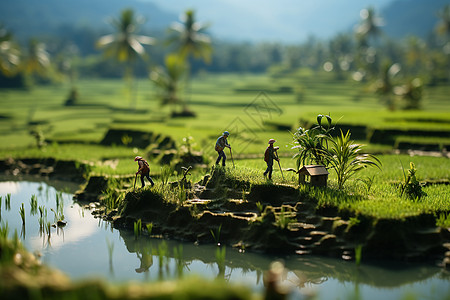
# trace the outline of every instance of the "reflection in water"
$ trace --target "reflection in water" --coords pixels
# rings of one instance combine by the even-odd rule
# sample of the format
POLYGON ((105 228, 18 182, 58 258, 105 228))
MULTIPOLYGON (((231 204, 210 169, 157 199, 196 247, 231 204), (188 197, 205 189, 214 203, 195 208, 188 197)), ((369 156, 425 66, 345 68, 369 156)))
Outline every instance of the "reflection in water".
POLYGON ((211 245, 198 245, 176 241, 151 238, 147 235, 142 235, 136 239, 132 231, 113 229, 110 223, 94 218, 89 210, 72 201, 72 194, 58 192, 50 186, 43 183, 19 182, 0 182, 0 195, 2 202, 0 209, 3 225, 7 222, 11 233, 20 232, 25 245, 31 252, 40 251, 44 262, 56 267, 74 278, 103 277, 115 282, 134 279, 146 281, 179 278, 186 275, 196 274, 208 278, 216 278, 253 287, 254 291, 263 291, 265 286, 271 285, 279 291, 290 291, 292 299, 316 295, 320 299, 345 299, 351 297, 367 299, 394 298, 401 298, 410 291, 414 295, 424 295, 431 299, 438 299, 450 296, 449 274, 439 268, 428 265, 416 264, 404 264, 388 262, 364 263, 358 266, 354 263, 330 258, 307 256, 278 257, 245 252, 223 246, 211 245), (26 224, 22 226, 19 210, 23 202, 26 214, 26 224), (67 222, 65 227, 50 227, 62 218, 67 222), (284 267, 274 270, 269 266, 275 261, 284 267), (37 205, 39 213, 31 214, 31 208, 37 205), (34 194, 37 199, 31 200, 34 194))

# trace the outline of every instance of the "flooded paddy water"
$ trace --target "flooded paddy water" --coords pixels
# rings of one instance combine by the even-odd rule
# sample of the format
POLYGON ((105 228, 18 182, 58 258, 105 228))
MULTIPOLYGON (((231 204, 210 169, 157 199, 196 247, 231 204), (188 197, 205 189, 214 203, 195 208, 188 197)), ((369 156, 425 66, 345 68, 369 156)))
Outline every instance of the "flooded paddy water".
POLYGON ((74 280, 90 278, 101 278, 113 282, 136 281, 144 282, 175 279, 181 276, 197 275, 206 278, 222 278, 231 283, 244 284, 260 294, 264 291, 264 275, 274 261, 282 262, 285 267, 281 283, 290 291, 291 299, 300 299, 309 295, 315 295, 319 299, 450 299, 450 274, 442 269, 429 263, 405 263, 382 261, 363 262, 358 266, 353 262, 324 257, 298 255, 279 257, 248 252, 228 247, 213 245, 199 245, 171 240, 152 238, 144 234, 137 238, 132 231, 114 229, 109 222, 93 217, 89 208, 83 203, 73 202, 73 193, 77 187, 68 183, 50 182, 15 181, 4 179, 0 182, 1 212, 1 226, 9 226, 10 237, 16 231, 22 242, 29 251, 41 255, 41 260, 46 264, 62 271, 74 280), (55 227, 40 226, 53 224, 62 217, 66 223, 55 227), (21 215, 22 204, 25 220, 24 226, 21 215))

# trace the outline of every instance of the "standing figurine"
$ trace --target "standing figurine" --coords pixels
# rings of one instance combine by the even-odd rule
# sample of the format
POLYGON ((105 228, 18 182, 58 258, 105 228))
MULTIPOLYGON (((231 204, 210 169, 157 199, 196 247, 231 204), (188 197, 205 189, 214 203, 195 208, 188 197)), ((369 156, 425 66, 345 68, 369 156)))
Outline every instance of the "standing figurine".
POLYGON ((225 166, 226 160, 226 156, 224 150, 225 147, 229 148, 231 151, 231 146, 228 144, 227 139, 229 135, 229 133, 228 131, 224 131, 223 135, 218 138, 215 145, 215 149, 218 153, 219 156, 218 157, 216 161, 216 165, 218 165, 219 164, 221 159, 223 159, 222 162, 222 166, 225 166))
POLYGON ((148 179, 152 187, 154 186, 154 183, 152 179, 149 175, 150 170, 148 162, 145 160, 140 156, 136 156, 134 160, 138 162, 138 170, 136 173, 136 177, 139 173, 141 176, 141 180, 142 188, 145 186, 144 177, 148 179))
POLYGON ((274 147, 273 144, 277 141, 271 138, 268 142, 269 146, 266 148, 264 156, 264 161, 265 161, 267 165, 267 170, 263 173, 265 177, 267 174, 270 181, 272 179, 273 165, 273 160, 275 160, 279 162, 279 159, 275 152, 280 148, 278 147, 274 147))

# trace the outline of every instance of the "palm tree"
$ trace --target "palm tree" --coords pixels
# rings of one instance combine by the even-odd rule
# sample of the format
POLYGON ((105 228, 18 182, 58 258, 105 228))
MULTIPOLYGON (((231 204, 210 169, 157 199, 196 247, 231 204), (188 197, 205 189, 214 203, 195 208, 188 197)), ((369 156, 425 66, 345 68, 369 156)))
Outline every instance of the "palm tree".
POLYGON ((373 8, 369 7, 369 8, 361 10, 360 14, 361 18, 361 22, 356 29, 356 37, 358 42, 359 50, 357 54, 357 60, 363 69, 370 75, 376 73, 375 67, 375 63, 377 58, 375 48, 371 46, 369 41, 372 39, 375 44, 377 38, 381 33, 380 26, 382 26, 382 19, 375 16, 375 12, 373 8))
POLYGON ((189 64, 189 57, 191 56, 202 59, 204 62, 209 63, 211 59, 212 48, 211 45, 211 41, 208 35, 204 33, 208 26, 200 24, 199 22, 195 21, 194 10, 187 10, 184 16, 181 17, 181 22, 176 22, 169 28, 171 35, 167 41, 167 43, 176 47, 180 56, 186 61, 189 69, 187 79, 188 82, 190 77, 189 75, 190 71, 189 64))
POLYGON ((361 21, 360 25, 356 29, 356 34, 363 43, 368 47, 368 42, 370 38, 376 39, 381 33, 380 27, 383 25, 382 19, 375 16, 375 10, 371 7, 361 10, 360 13, 361 21))
POLYGON ((50 56, 46 49, 46 45, 40 42, 35 39, 30 39, 28 46, 28 50, 25 58, 23 62, 23 67, 24 73, 32 76, 37 75, 42 77, 46 77, 48 75, 48 71, 51 65, 50 56))
POLYGON ((325 138, 330 142, 331 146, 326 153, 327 159, 331 168, 336 172, 338 184, 338 189, 342 189, 347 180, 355 175, 359 171, 369 166, 381 169, 381 162, 374 155, 360 153, 362 149, 362 145, 353 143, 355 142, 350 139, 350 133, 348 130, 345 136, 341 130, 340 134, 335 138, 328 136, 325 138))
POLYGON ((395 110, 395 105, 394 100, 392 96, 396 87, 394 81, 395 76, 401 71, 401 66, 397 63, 392 64, 390 61, 385 61, 382 66, 379 77, 375 82, 374 87, 376 93, 380 95, 382 102, 391 110, 395 110))
POLYGON ((140 24, 143 23, 143 19, 139 17, 135 17, 134 13, 132 9, 127 9, 122 11, 119 19, 111 19, 111 23, 116 29, 116 33, 103 36, 97 42, 98 47, 104 49, 104 54, 108 57, 115 59, 120 63, 126 63, 124 78, 130 81, 129 82, 130 95, 132 94, 133 86, 132 87, 133 69, 133 64, 138 57, 142 57, 145 58, 146 51, 145 50, 144 45, 151 45, 155 42, 154 38, 148 36, 135 34, 140 24))
POLYGON ((449 39, 450 37, 450 5, 446 5, 442 10, 438 12, 438 16, 440 20, 436 28, 437 33, 447 39, 449 39))
MULTIPOLYGON (((438 14, 440 21, 437 26, 436 30, 439 35, 443 37, 444 41, 444 45, 443 50, 446 55, 447 53, 447 62, 448 62, 450 55, 450 5, 446 5, 438 14)), ((450 68, 446 68, 449 70, 448 75, 448 80, 450 83, 450 68)))
POLYGON ((19 48, 13 41, 13 37, 11 33, 7 30, 6 30, 2 24, 0 24, 0 73, 6 76, 14 76, 19 69, 20 59, 20 52, 19 48))
POLYGON ((168 55, 165 59, 165 69, 158 67, 154 68, 150 75, 150 79, 161 91, 160 97, 161 101, 161 106, 172 105, 173 107, 172 115, 175 115, 174 107, 182 102, 178 95, 180 88, 180 82, 182 77, 186 72, 186 64, 179 56, 175 55, 168 55))

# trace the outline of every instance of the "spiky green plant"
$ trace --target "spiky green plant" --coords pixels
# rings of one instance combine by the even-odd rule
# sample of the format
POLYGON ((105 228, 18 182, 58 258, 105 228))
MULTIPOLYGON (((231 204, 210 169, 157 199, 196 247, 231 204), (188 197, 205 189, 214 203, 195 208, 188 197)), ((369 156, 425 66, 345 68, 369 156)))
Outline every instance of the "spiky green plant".
POLYGON ((19 209, 19 213, 21 217, 22 220, 22 224, 25 225, 25 213, 24 204, 22 203, 20 208, 19 209))
POLYGON ((322 152, 325 154, 330 167, 336 172, 338 187, 341 190, 348 179, 354 176, 358 172, 368 167, 376 167, 381 170, 381 161, 372 154, 361 153, 363 145, 354 143, 354 141, 350 139, 350 133, 348 130, 345 136, 341 130, 339 135, 335 138, 331 137, 326 138, 330 144, 330 148, 326 151, 322 152))

